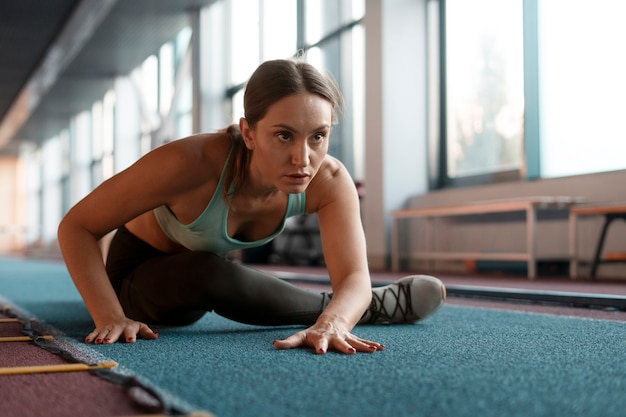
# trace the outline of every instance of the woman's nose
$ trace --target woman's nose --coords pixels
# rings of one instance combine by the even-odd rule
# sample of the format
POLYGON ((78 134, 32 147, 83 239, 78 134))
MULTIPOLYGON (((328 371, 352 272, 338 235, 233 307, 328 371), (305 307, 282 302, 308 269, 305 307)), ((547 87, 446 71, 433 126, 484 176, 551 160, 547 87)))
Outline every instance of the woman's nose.
POLYGON ((298 144, 294 146, 292 156, 292 164, 299 166, 307 166, 309 163, 310 150, 309 149, 308 144, 304 143, 305 144, 298 144))

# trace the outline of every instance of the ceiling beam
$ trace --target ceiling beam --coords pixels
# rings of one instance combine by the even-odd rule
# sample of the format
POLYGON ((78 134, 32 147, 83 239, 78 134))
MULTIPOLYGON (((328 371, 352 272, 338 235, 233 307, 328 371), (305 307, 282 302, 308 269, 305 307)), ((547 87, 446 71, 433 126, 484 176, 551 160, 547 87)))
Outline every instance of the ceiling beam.
POLYGON ((85 45, 118 0, 82 0, 78 5, 49 49, 41 63, 24 86, 0 123, 0 150, 6 147, 35 110, 44 96, 48 93, 67 67, 85 45))

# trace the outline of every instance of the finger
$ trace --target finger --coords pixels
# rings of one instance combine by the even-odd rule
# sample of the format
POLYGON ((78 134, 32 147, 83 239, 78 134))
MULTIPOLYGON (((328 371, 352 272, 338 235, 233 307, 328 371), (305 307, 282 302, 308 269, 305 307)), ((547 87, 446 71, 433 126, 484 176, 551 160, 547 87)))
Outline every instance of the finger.
POLYGON ((109 329, 97 329, 93 332, 96 333, 95 338, 93 342, 95 344, 102 344, 107 336, 109 332, 109 329))
POLYGON ((137 334, 140 329, 136 329, 131 327, 129 327, 124 330, 124 341, 128 343, 133 343, 135 342, 137 338, 137 334))
MULTIPOLYGON (((153 340, 158 338, 158 333, 154 332, 150 327, 143 323, 140 323, 140 327, 138 333, 139 337, 143 338, 144 339, 153 340)), ((127 337, 126 341, 131 343, 135 341, 135 338, 133 334, 130 341, 128 337, 127 337)))
POLYGON ((315 345, 315 352, 319 354, 324 354, 327 352, 328 348, 328 340, 325 338, 321 338, 315 345))
POLYGON ((348 333, 345 337, 340 337, 334 338, 332 344, 333 348, 342 353, 348 354, 352 354, 357 352, 372 353, 384 349, 384 345, 357 337, 348 333))
POLYGON ((373 353, 379 350, 377 344, 366 343, 361 341, 353 341, 349 344, 359 352, 373 353))
POLYGON ((85 341, 87 343, 94 343, 97 337, 99 332, 96 330, 94 330, 86 336, 85 341))
POLYGON ((334 350, 340 353, 347 354, 351 355, 356 353, 358 349, 352 344, 358 344, 356 340, 352 341, 349 341, 343 338, 332 338, 331 345, 334 350))
POLYGON ((107 334, 103 336, 102 343, 105 344, 111 344, 116 342, 119 338, 122 333, 122 328, 118 328, 116 325, 115 327, 109 330, 107 334))
POLYGON ((384 345, 379 343, 366 340, 358 338, 355 338, 348 340, 348 343, 355 348, 358 352, 374 352, 380 350, 384 350, 384 345))
POLYGON ((306 334, 303 332, 299 332, 285 339, 281 340, 275 340, 272 344, 278 349, 289 349, 302 346, 306 343, 306 334))

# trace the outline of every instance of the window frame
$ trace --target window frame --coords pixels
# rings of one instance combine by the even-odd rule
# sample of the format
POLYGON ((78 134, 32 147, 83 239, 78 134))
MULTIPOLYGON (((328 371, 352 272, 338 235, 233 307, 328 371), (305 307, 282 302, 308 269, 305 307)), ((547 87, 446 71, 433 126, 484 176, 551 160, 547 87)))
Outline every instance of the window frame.
POLYGON ((453 177, 448 176, 448 139, 447 120, 448 114, 447 103, 447 57, 446 14, 447 0, 438 0, 438 14, 436 23, 438 27, 438 58, 437 79, 433 82, 432 73, 430 83, 437 85, 439 105, 436 110, 438 122, 436 128, 438 132, 438 140, 430 144, 437 147, 428 153, 437 156, 429 161, 434 167, 429 172, 429 182, 431 190, 467 187, 506 182, 516 182, 540 177, 539 168, 538 80, 537 43, 537 0, 523 0, 523 60, 524 68, 523 72, 524 92, 524 119, 522 143, 523 152, 520 164, 520 168, 496 171, 482 174, 453 177))

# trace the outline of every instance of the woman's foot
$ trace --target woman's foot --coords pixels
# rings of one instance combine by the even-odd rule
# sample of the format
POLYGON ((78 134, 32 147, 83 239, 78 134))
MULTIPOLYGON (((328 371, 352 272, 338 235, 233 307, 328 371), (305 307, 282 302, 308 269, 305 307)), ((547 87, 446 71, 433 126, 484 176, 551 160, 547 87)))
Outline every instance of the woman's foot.
POLYGON ((412 323, 427 318, 436 312, 444 303, 446 296, 445 286, 440 280, 432 276, 420 275, 411 275, 385 286, 373 288, 372 293, 372 300, 369 308, 359 322, 361 324, 386 323, 412 323))

